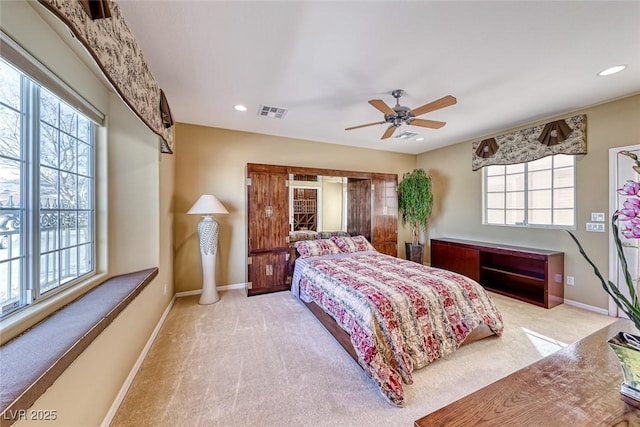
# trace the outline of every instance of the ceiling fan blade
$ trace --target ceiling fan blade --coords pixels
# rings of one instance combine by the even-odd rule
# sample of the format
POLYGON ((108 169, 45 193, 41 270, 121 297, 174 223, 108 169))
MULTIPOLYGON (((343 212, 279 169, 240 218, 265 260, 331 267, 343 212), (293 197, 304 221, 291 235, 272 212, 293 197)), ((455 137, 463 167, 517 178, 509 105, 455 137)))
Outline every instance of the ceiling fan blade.
POLYGON ((446 122, 431 120, 423 119, 419 119, 417 118, 412 120, 409 124, 415 126, 417 126, 429 128, 438 129, 442 127, 446 124, 446 122))
POLYGON ((381 139, 386 139, 392 136, 396 128, 396 126, 392 125, 390 126, 389 126, 382 136, 381 139))
POLYGON ((417 108, 413 109, 411 112, 416 116, 417 116, 446 107, 453 105, 457 103, 457 99, 450 95, 448 95, 437 100, 426 104, 417 108))
POLYGON ((370 100, 369 103, 374 107, 386 115, 395 115, 396 113, 393 109, 386 104, 383 100, 377 99, 373 99, 375 100, 370 100))
POLYGON ((366 127, 374 125, 377 125, 385 123, 385 121, 380 121, 382 122, 377 122, 360 125, 351 127, 345 128, 345 130, 351 130, 366 127))

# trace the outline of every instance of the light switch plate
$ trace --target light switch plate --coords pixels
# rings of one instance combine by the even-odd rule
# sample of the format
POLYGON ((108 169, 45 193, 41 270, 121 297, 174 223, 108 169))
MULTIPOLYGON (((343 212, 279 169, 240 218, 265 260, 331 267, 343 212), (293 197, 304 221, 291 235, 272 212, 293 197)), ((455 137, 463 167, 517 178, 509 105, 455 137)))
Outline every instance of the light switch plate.
POLYGON ((598 222, 604 222, 605 220, 605 214, 601 212, 592 212, 591 215, 591 221, 598 222))
POLYGON ((586 231, 589 232, 604 232, 605 228, 604 223, 598 223, 588 222, 590 223, 586 223, 586 231))

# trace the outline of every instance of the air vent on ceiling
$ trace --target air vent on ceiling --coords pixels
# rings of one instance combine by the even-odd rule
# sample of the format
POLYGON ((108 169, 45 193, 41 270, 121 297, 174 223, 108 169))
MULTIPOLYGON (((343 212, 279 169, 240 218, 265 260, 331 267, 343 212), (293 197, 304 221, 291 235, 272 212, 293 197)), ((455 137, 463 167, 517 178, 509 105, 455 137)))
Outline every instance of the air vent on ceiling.
POLYGON ((418 136, 419 134, 411 132, 403 131, 405 132, 400 132, 396 135, 394 136, 395 138, 404 139, 412 139, 418 136))
POLYGON ((261 116, 276 118, 280 119, 284 118, 284 117, 288 110, 283 108, 272 106, 265 105, 261 105, 259 110, 258 115, 261 116))

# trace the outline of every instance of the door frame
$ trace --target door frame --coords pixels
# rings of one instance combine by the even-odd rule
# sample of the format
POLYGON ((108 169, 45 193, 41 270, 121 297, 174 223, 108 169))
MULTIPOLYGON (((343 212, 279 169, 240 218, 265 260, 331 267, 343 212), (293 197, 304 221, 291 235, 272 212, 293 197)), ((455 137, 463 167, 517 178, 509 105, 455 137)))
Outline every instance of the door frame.
MULTIPOLYGON (((640 144, 610 148, 609 153, 609 215, 607 219, 608 225, 610 229, 610 220, 617 208, 617 201, 618 197, 617 190, 618 165, 617 158, 619 152, 624 150, 629 151, 640 151, 640 144)), ((609 268, 608 279, 616 284, 618 270, 620 262, 613 234, 613 230, 610 230, 609 237, 609 268)), ((613 299, 609 297, 608 315, 618 317, 618 308, 613 299)))

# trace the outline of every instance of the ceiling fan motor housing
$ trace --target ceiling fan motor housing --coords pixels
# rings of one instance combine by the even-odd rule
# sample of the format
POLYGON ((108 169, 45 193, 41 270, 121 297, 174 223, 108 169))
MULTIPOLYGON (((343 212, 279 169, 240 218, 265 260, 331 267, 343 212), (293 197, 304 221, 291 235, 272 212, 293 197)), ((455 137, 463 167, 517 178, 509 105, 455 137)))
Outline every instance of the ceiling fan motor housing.
POLYGON ((392 124, 397 127, 404 123, 410 124, 410 122, 415 116, 411 111, 411 109, 407 107, 399 105, 396 105, 393 109, 396 114, 391 115, 384 115, 385 122, 392 124))

